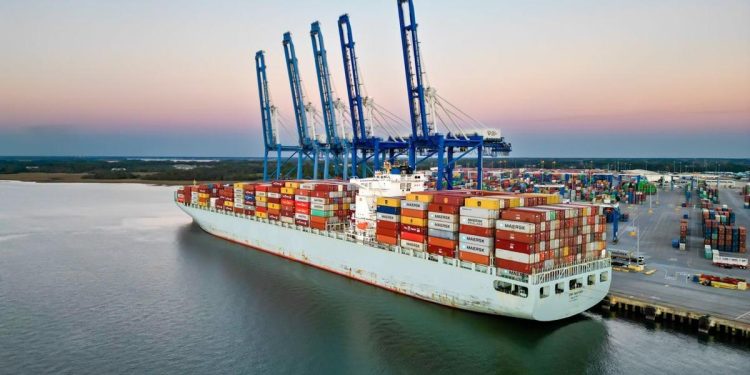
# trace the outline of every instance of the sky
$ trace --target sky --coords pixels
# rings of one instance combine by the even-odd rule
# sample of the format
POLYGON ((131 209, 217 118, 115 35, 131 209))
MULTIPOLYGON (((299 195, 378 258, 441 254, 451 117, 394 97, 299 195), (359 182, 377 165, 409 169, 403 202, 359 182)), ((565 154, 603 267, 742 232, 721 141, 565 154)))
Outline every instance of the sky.
MULTIPOLYGON (((350 14, 363 82, 370 98, 406 120, 408 109, 396 0, 266 1, 67 1, 3 0, 0 9, 0 155, 215 156, 258 156, 262 154, 261 124, 253 54, 265 50, 272 98, 286 121, 278 131, 283 143, 295 144, 292 106, 281 41, 284 31, 292 31, 307 97, 320 108, 309 30, 311 21, 320 20, 336 96, 346 97, 336 20, 342 13, 350 14)), ((750 1, 639 0, 621 1, 495 1, 415 0, 422 56, 429 83, 443 97, 489 127, 500 129, 513 146, 512 157, 750 157, 750 1)))

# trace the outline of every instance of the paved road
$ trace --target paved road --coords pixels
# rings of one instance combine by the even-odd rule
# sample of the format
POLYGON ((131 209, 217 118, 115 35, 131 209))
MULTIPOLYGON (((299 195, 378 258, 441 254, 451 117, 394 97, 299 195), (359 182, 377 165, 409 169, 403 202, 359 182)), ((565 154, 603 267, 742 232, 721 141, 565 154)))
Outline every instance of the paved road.
MULTIPOLYGON (((611 249, 637 250, 637 236, 631 236, 630 232, 634 229, 640 232, 640 253, 645 257, 648 267, 658 270, 654 275, 614 272, 612 290, 626 295, 685 307, 717 316, 740 320, 750 323, 750 291, 735 291, 706 287, 687 280, 689 275, 704 273, 750 279, 750 270, 730 269, 717 268, 708 260, 703 257, 703 242, 701 236, 700 208, 685 208, 679 207, 685 199, 681 189, 670 190, 659 190, 658 199, 654 196, 649 207, 649 201, 641 205, 621 205, 621 210, 630 214, 630 223, 620 223, 620 242, 616 245, 610 245, 611 249), (671 248, 671 239, 679 237, 679 220, 686 212, 689 216, 691 233, 686 252, 671 248)), ((719 193, 723 203, 727 205, 737 213, 737 225, 750 227, 750 210, 744 210, 737 190, 724 189, 719 193)), ((611 227, 609 233, 611 239, 611 227)))

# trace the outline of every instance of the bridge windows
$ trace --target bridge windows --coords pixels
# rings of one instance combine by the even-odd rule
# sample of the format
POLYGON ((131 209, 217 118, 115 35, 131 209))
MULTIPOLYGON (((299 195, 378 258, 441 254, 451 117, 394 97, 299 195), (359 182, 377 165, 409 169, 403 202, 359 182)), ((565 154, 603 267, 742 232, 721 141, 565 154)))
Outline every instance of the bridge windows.
POLYGON ((540 298, 545 298, 549 296, 550 294, 550 286, 545 286, 540 288, 540 298))
POLYGON ((582 287, 582 279, 571 279, 569 282, 569 290, 574 290, 582 287))
POLYGON ((528 298, 528 288, 524 286, 520 286, 515 284, 498 280, 494 280, 494 289, 500 292, 517 296, 524 298, 528 298))
POLYGON ((604 282, 608 281, 608 272, 605 271, 600 274, 600 282, 604 282))
POLYGON ((562 282, 555 284, 555 292, 556 294, 560 294, 564 293, 565 287, 563 282, 562 282))
POLYGON ((587 278, 587 285, 591 286, 595 284, 595 274, 589 274, 587 278))

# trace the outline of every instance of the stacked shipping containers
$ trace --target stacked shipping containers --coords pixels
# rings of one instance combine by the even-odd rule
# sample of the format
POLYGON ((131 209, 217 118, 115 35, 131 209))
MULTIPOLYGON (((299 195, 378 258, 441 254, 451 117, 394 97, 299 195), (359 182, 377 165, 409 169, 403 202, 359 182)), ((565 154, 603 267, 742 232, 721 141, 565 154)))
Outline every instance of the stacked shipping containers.
POLYGON ((400 244, 402 248, 421 251, 426 251, 427 247, 427 240, 428 206, 432 201, 435 195, 428 193, 412 193, 406 195, 406 199, 401 201, 400 214, 400 244))
POLYGON ((295 191, 294 200, 294 214, 295 224, 308 227, 310 226, 310 198, 311 190, 302 188, 303 183, 300 184, 300 188, 295 191))
POLYGON ((376 240, 379 242, 390 245, 397 245, 399 241, 400 221, 401 197, 378 197, 376 201, 376 240))
MULTIPOLYGON (((493 226, 495 221, 500 216, 500 209, 504 207, 505 200, 500 200, 500 196, 489 196, 485 197, 472 197, 465 199, 465 205, 460 208, 459 245, 458 249, 459 253, 459 259, 489 266, 491 259, 494 240, 493 226)), ((521 199, 515 198, 518 202, 521 199)))
POLYGON ((255 188, 256 211, 255 216, 259 218, 268 218, 268 189, 272 186, 269 184, 264 184, 258 184, 255 188))
POLYGON ((452 258, 456 258, 456 250, 458 246, 458 242, 460 223, 460 209, 464 204, 466 195, 462 195, 444 193, 435 195, 432 202, 428 206, 428 225, 427 252, 434 254, 452 258))

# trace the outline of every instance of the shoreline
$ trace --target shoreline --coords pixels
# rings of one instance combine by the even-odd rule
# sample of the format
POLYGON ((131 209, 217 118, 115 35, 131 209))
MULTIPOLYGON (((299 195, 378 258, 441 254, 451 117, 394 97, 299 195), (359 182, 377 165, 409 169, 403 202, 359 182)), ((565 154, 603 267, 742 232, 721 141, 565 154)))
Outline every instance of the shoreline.
POLYGON ((188 185, 193 183, 193 181, 173 180, 149 180, 136 178, 128 179, 102 179, 84 178, 88 173, 47 173, 25 172, 24 173, 8 174, 0 174, 0 181, 36 182, 37 183, 133 183, 151 185, 176 186, 179 185, 188 185))

